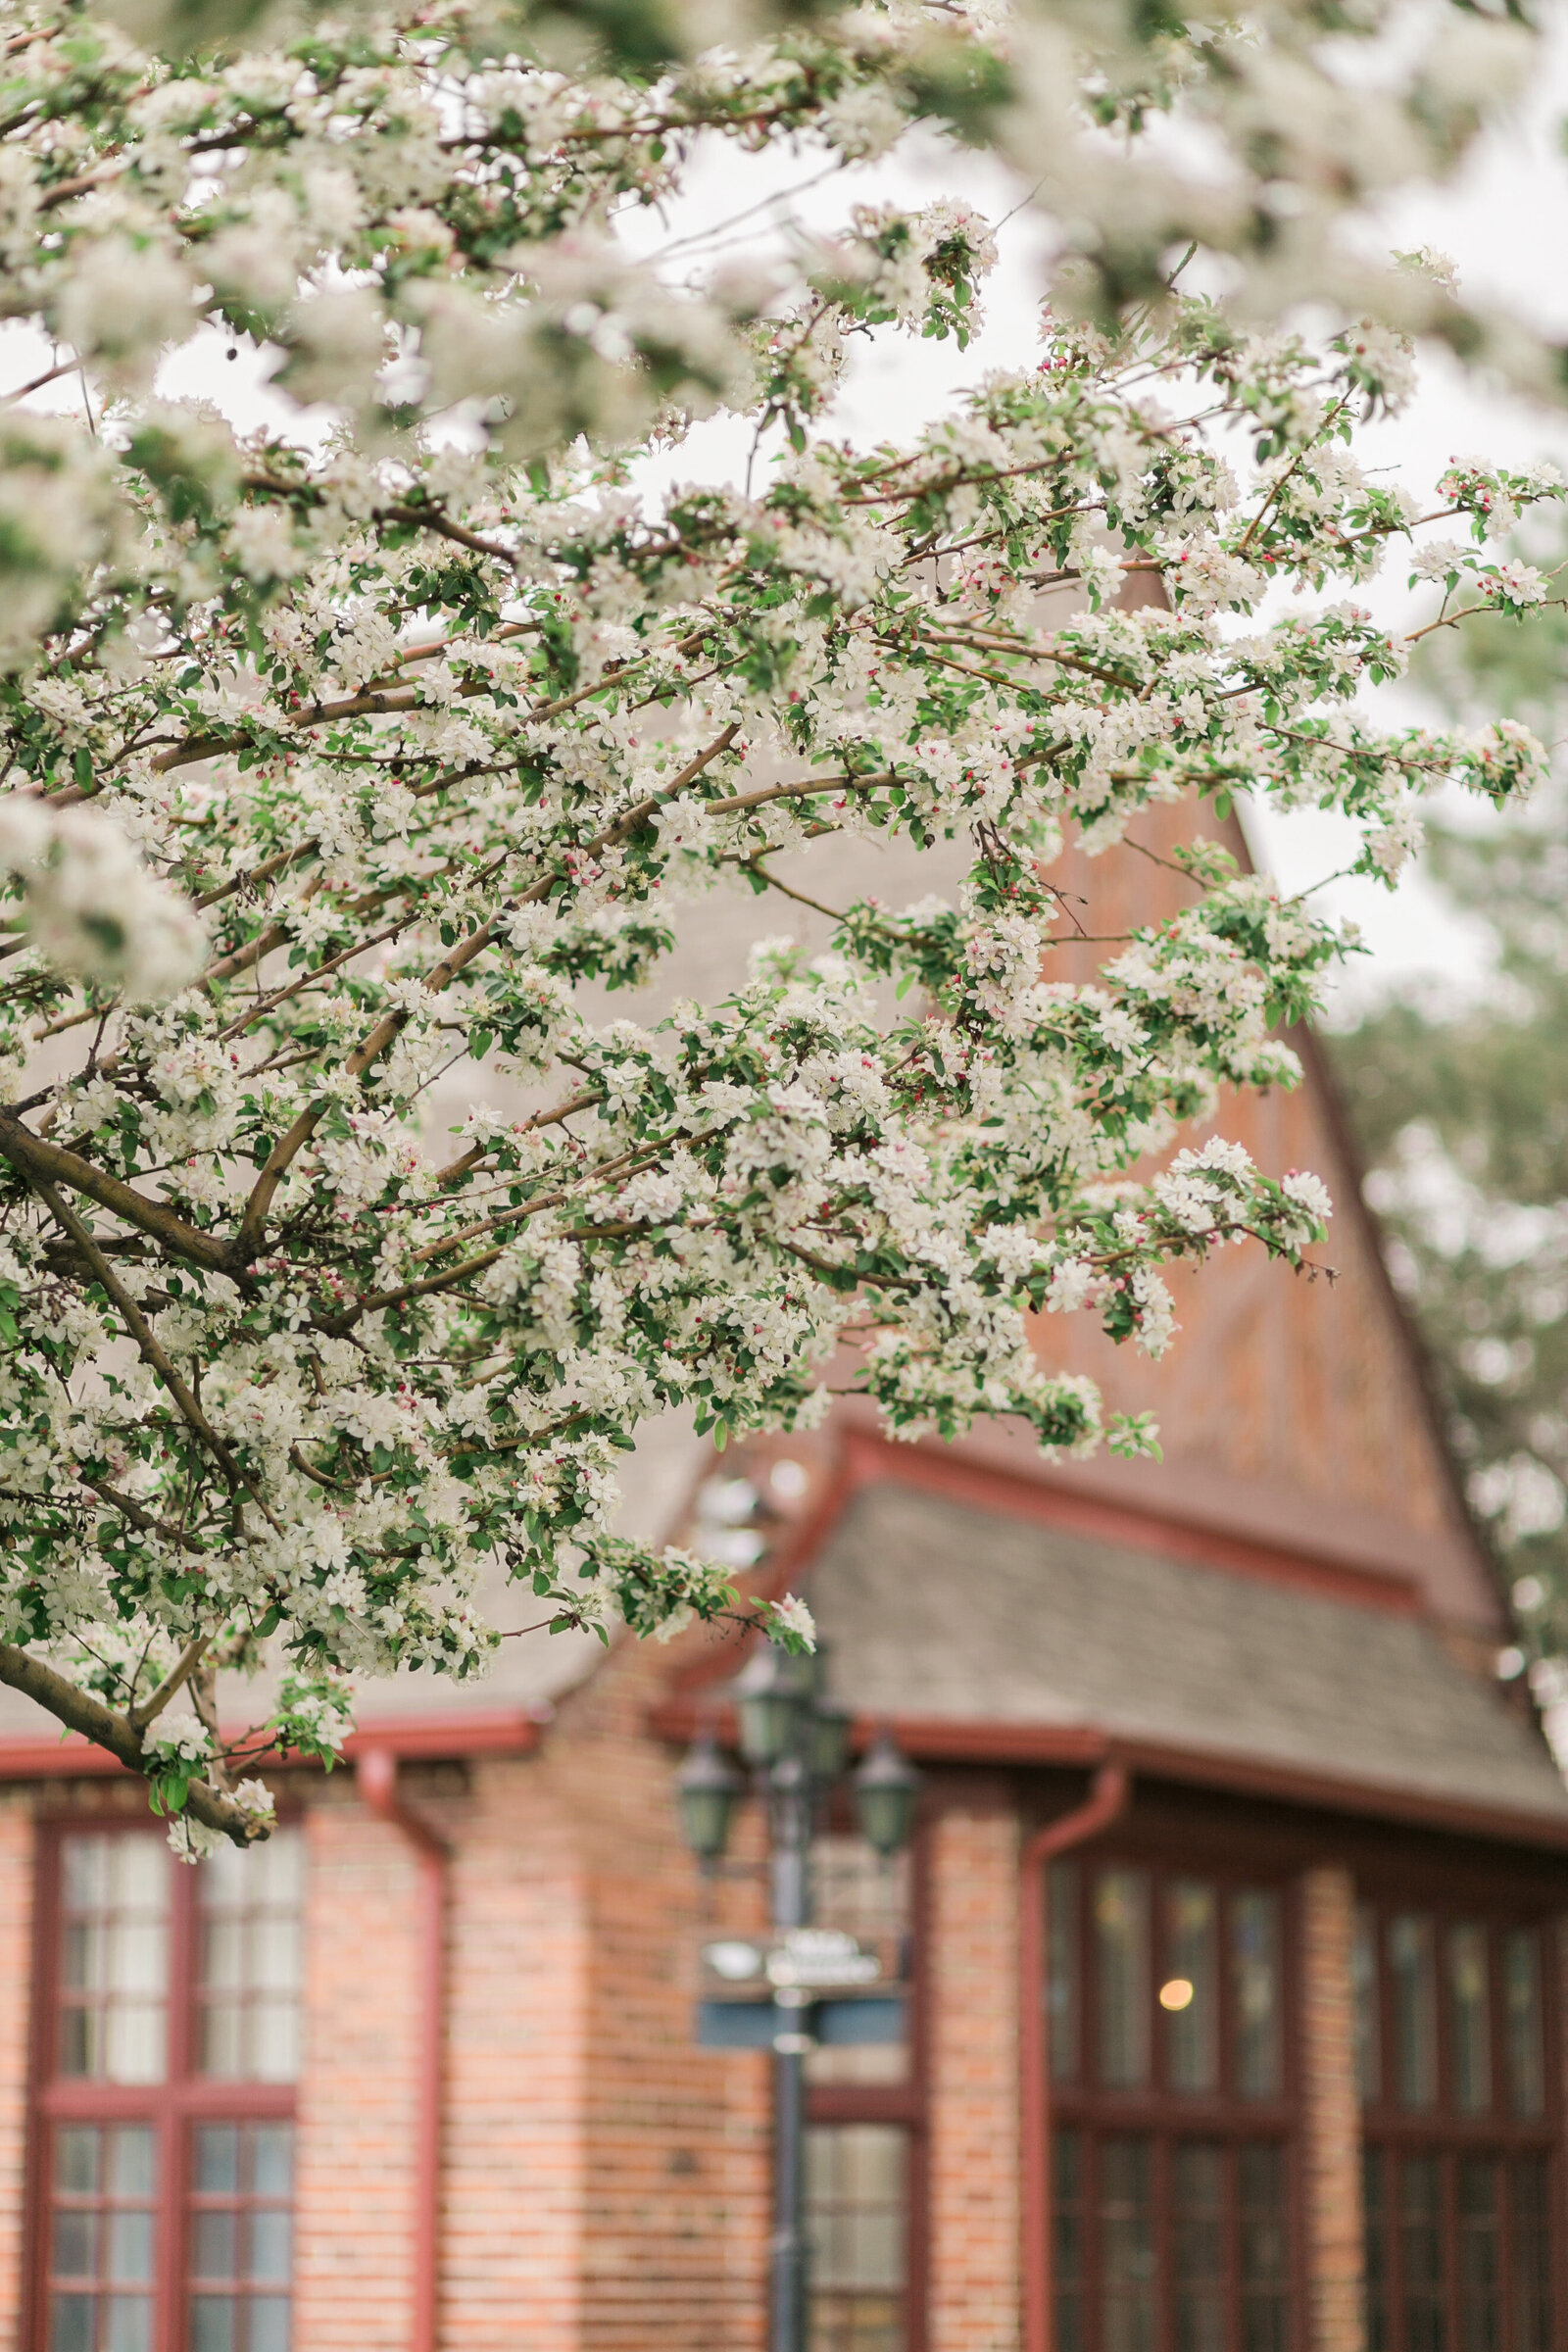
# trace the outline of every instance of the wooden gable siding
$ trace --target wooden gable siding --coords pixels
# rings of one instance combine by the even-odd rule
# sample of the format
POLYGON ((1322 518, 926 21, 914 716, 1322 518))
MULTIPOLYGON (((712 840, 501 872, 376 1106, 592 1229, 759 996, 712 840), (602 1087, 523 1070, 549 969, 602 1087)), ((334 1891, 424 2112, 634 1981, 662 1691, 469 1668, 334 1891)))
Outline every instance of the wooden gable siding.
MULTIPOLYGON (((1225 1489, 1229 1516, 1285 1534, 1418 1577, 1437 1615, 1493 1635, 1503 1621, 1492 1575, 1464 1509, 1427 1392, 1426 1369, 1381 1262, 1374 1228, 1360 1199, 1359 1176, 1316 1041, 1298 1032, 1291 1040, 1305 1068, 1295 1092, 1223 1093, 1215 1114, 1185 1141, 1216 1133, 1241 1142, 1269 1175, 1309 1168, 1326 1181, 1337 1208, 1327 1243, 1313 1252, 1335 1279, 1298 1277, 1252 1246, 1224 1250, 1201 1267, 1177 1267, 1169 1278, 1181 1330, 1160 1362, 1109 1342, 1083 1317, 1040 1319, 1036 1337, 1043 1356, 1098 1380, 1110 1410, 1154 1412, 1166 1459, 1165 1473, 1141 1464, 1113 1482, 1157 1510, 1161 1488, 1175 1508, 1197 1491, 1225 1489)), ((1160 858, 1201 830, 1250 864, 1239 824, 1187 807, 1151 808, 1130 827, 1130 842, 1092 859, 1072 845, 1050 870, 1085 931, 1102 938, 1162 920, 1194 897, 1193 884, 1160 858)), ((1070 945, 1067 921, 1050 975, 1088 982, 1114 948, 1070 945)))

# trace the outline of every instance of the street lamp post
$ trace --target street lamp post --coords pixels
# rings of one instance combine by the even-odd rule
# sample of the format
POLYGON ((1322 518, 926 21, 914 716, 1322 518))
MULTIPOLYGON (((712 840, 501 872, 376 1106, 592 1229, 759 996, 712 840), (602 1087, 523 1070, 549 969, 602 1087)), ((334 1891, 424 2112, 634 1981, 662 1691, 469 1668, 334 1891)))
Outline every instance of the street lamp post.
MULTIPOLYGON (((822 1653, 808 1658, 767 1645, 756 1651, 733 1687, 739 1742, 767 1814, 770 1926, 779 1938, 809 1925, 811 1830, 848 1762, 854 1719, 825 1690, 822 1653)), ((808 2270, 805 2202, 805 2060, 813 2044, 809 2029, 812 1992, 802 1984, 774 1985, 771 2053, 773 2099, 772 2226, 769 2262, 769 2352, 807 2352, 808 2270)), ((677 1777, 677 1793, 686 1840, 707 1871, 716 1869, 745 1782, 723 1756, 710 1731, 699 1737, 677 1777)), ((858 1828, 881 1858, 888 1860, 906 1843, 913 1825, 919 1778, 883 1730, 851 1779, 858 1828)))

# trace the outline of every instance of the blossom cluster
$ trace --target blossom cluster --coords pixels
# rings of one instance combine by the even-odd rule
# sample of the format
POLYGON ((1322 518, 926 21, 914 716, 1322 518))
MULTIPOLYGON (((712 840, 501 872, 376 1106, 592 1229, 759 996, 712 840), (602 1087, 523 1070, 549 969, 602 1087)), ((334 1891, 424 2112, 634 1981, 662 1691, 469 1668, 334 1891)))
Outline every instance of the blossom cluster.
MULTIPOLYGON (((1294 1084, 1283 1027, 1308 1014, 1339 943, 1331 924, 1200 844, 1179 914, 1107 944, 1092 983, 1062 976, 1075 925, 1050 876, 1065 831, 1102 851, 1162 803, 1251 792, 1350 816, 1367 872, 1392 879, 1426 793, 1452 781, 1498 800, 1530 784, 1544 755, 1516 726, 1460 735, 1376 727, 1362 690, 1400 671, 1407 650, 1354 599, 1390 549, 1419 550, 1432 523, 1469 534, 1475 610, 1524 610, 1531 585, 1485 551, 1557 477, 1456 467, 1430 513, 1354 462, 1350 423, 1402 396, 1408 354, 1373 326, 1309 345, 1178 296, 1125 331, 1046 320, 1037 366, 989 378, 907 446, 847 447, 821 424, 846 337, 882 328, 963 339, 996 245, 963 206, 858 213, 801 291, 686 298, 615 260, 606 207, 664 187, 689 121, 754 142, 809 127, 862 154, 922 100, 911 17, 872 13, 637 84, 508 65, 455 73, 455 5, 275 54, 155 70, 78 12, 32 11, 6 63, 24 90, 7 286, 95 371, 97 431, 16 409, 8 446, 65 500, 75 528, 0 533, 28 619, 0 643, 7 912, 0 991, 0 1678, 31 1655, 123 1712, 162 1801, 242 1839, 266 1828, 265 1801, 231 1776, 274 1744, 330 1759, 347 1728, 347 1679, 410 1668, 479 1674, 499 1640, 475 1596, 498 1568, 555 1624, 663 1633, 745 1606, 721 1564, 616 1537, 616 1461, 671 1407, 717 1434, 808 1427, 848 1386, 907 1436, 1011 1414, 1049 1450, 1152 1444, 1142 1422, 1104 1427, 1092 1384, 1040 1366, 1031 1320, 1075 1311, 1154 1354, 1173 1333, 1163 1267, 1249 1241, 1299 1268, 1322 1238, 1330 1204, 1309 1174, 1262 1172, 1206 1127, 1222 1088, 1294 1084), (276 347, 286 383, 342 411, 326 444, 244 436, 147 390, 158 350, 203 303, 276 347), (637 490, 628 456, 707 403, 780 424, 784 451, 761 486, 637 490), (733 993, 639 1022, 628 1010, 713 892, 740 888, 778 911, 733 993), (945 896, 830 905, 832 951, 808 956, 787 933, 797 897, 830 889, 837 842, 893 838, 968 870, 945 896), (225 1747, 210 1677, 270 1649, 288 1669, 265 1720, 225 1747), (462 1062, 476 1105, 454 1135, 430 1131, 431 1088, 462 1062), (172 1726, 167 1697, 188 1679, 199 1712, 172 1726)), ((807 1610, 755 1610, 777 1641, 809 1644, 807 1610)))

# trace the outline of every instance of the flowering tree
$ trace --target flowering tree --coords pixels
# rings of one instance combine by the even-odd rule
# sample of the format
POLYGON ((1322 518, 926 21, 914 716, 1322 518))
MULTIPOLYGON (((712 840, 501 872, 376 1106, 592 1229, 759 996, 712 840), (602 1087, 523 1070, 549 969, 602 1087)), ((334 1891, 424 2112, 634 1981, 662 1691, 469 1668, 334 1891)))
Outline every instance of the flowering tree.
MULTIPOLYGON (((1558 480, 1455 466, 1427 510, 1363 476, 1346 447, 1354 418, 1397 404, 1408 362, 1387 328, 1354 327, 1313 349, 1171 293, 1122 326, 1046 322, 1038 367, 992 378, 909 447, 848 448, 821 425, 849 334, 880 325, 963 338, 994 253, 986 223, 959 206, 861 211, 790 286, 672 288, 597 237, 615 202, 652 200, 702 124, 751 144, 809 129, 853 157, 922 109, 979 107, 987 49, 909 15, 858 14, 744 53, 596 78, 469 57, 463 10, 447 5, 236 59, 157 67, 74 8, 11 10, 1 175, 13 308, 47 327, 87 389, 87 415, 0 414, 6 937, 0 980, 1 1677, 147 1775, 185 1850, 265 1834, 271 1807, 248 1765, 278 1746, 328 1756, 343 1735, 347 1675, 481 1670, 497 1639, 471 1602, 480 1570, 499 1561, 549 1622, 662 1633, 742 1605, 713 1564, 613 1538, 614 1461, 650 1418, 682 1404, 715 1432, 806 1426, 848 1385, 906 1434, 1015 1414, 1048 1449, 1152 1446, 1147 1425, 1102 1423, 1092 1385, 1039 1368, 1027 1318, 1079 1311, 1156 1354, 1172 1332, 1162 1264, 1247 1240, 1300 1267, 1330 1210, 1310 1174, 1265 1175, 1226 1142, 1176 1149, 1224 1085, 1291 1085, 1297 1064, 1270 1029, 1310 1011, 1333 927, 1199 846, 1182 915, 1106 948, 1097 986, 1052 978, 1053 944, 1082 928, 1049 879, 1064 823, 1103 847, 1153 802, 1249 790, 1348 811, 1363 831, 1362 868, 1391 878, 1413 841, 1418 796, 1450 778, 1500 801, 1541 760, 1524 729, 1387 734, 1350 706, 1405 650, 1334 591, 1447 517, 1461 532, 1415 557, 1464 610, 1521 611, 1546 587, 1488 545, 1558 480), (974 860, 954 903, 835 906, 832 956, 762 944, 743 989, 649 1026, 589 1017, 580 983, 635 987, 716 885, 748 888, 789 919, 804 849, 848 833, 968 842, 974 860), (336 404, 330 438, 254 437, 148 390, 160 350, 205 316, 270 344, 288 391, 336 404), (639 494, 630 459, 726 405, 774 437, 765 486, 639 494), (527 1111, 426 1132, 431 1081, 463 1057, 526 1089, 527 1111), (220 1732, 217 1675, 283 1658, 278 1701, 240 1739, 220 1732), (1132 611, 1116 595, 1139 573, 1164 593, 1132 611)), ((764 1612, 778 1639, 810 1641, 802 1603, 764 1612)), ((1095 104, 1112 107, 1104 56, 1080 64, 1095 104)))

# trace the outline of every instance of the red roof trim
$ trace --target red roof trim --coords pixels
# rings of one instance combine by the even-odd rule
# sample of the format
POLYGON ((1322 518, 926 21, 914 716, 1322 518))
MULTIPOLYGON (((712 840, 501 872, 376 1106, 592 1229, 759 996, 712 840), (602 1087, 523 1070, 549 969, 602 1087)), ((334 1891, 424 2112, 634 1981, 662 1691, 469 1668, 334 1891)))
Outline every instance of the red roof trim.
MULTIPOLYGON (((361 1728, 346 1740, 343 1754, 350 1762, 371 1749, 389 1752, 401 1760, 455 1760, 477 1755, 526 1755, 538 1747, 543 1726, 538 1718, 521 1710, 491 1711, 392 1719, 361 1728)), ((0 1738, 0 1782, 119 1775, 125 1770, 112 1754, 72 1733, 60 1738, 0 1738)))
MULTIPOLYGON (((892 1718, 859 1718, 854 1729, 854 1746, 862 1749, 885 1725, 910 1758, 927 1763, 1090 1768, 1112 1761, 1139 1775, 1306 1807, 1568 1852, 1568 1816, 1476 1804, 1231 1754, 1115 1736, 1093 1724, 1046 1725, 893 1714, 892 1718)), ((671 1698, 650 1712, 649 1730, 667 1740, 692 1738, 700 1720, 734 1738, 733 1708, 706 1709, 691 1699, 671 1698)))

